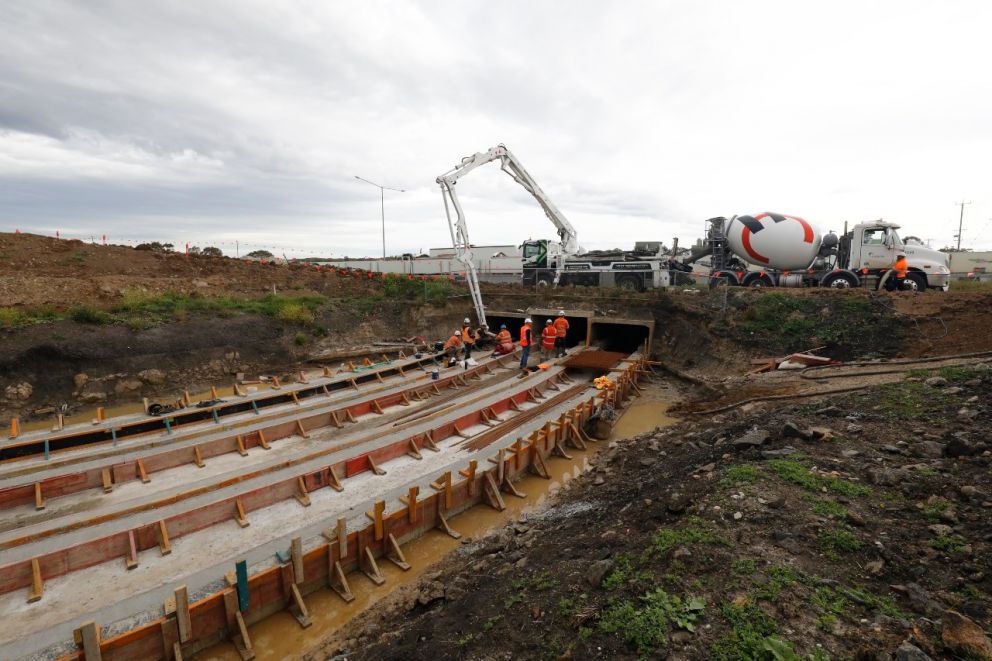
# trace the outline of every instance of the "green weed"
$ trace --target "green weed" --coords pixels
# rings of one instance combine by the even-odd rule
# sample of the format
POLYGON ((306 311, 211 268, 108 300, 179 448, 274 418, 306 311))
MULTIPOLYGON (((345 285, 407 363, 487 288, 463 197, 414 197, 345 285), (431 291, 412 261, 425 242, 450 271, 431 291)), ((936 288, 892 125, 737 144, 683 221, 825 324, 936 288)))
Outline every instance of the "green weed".
POLYGON ((721 486, 734 486, 740 484, 751 484, 757 482, 763 475, 762 471, 758 468, 752 465, 745 464, 729 467, 724 474, 724 478, 720 481, 721 486))
POLYGON ((640 654, 645 655, 649 654, 666 643, 668 631, 671 625, 690 631, 695 631, 695 622, 705 609, 705 602, 702 598, 689 596, 684 599, 670 595, 659 588, 647 593, 640 598, 640 607, 628 601, 613 604, 602 614, 599 624, 600 630, 606 633, 620 633, 626 642, 635 646, 640 654))
POLYGON ((858 537, 846 530, 834 529, 832 530, 825 530, 820 533, 820 548, 828 558, 835 560, 839 558, 841 553, 852 553, 862 548, 862 543, 858 537))
POLYGON ((825 489, 847 497, 855 497, 869 494, 873 490, 869 487, 831 476, 814 473, 794 459, 777 459, 766 462, 770 469, 786 481, 796 484, 812 492, 819 492, 825 489))
POLYGON ((98 325, 105 325, 111 323, 113 319, 109 313, 86 306, 79 305, 71 308, 67 311, 68 318, 78 323, 98 325))
POLYGON ((15 328, 26 324, 30 321, 29 317, 22 312, 12 307, 0 307, 0 327, 5 328, 15 328))
POLYGON ((958 535, 939 535, 930 541, 931 548, 949 553, 958 553, 963 549, 966 543, 964 539, 958 535))
POLYGON ((931 522, 936 522, 940 520, 943 513, 951 508, 951 503, 945 499, 941 498, 935 498, 931 501, 924 503, 921 512, 926 519, 931 522))
POLYGON ((658 530, 652 538, 651 546, 646 549, 642 555, 643 561, 657 554, 662 554, 678 545, 709 544, 731 546, 729 541, 712 531, 702 527, 702 520, 692 516, 689 520, 689 525, 682 529, 673 529, 665 528, 658 530))
POLYGON ((755 573, 756 569, 756 563, 750 559, 740 559, 732 562, 731 568, 735 574, 744 575, 751 575, 755 573))
POLYGON ((817 499, 811 508, 814 513, 839 519, 842 519, 847 515, 847 509, 835 501, 831 500, 817 499))

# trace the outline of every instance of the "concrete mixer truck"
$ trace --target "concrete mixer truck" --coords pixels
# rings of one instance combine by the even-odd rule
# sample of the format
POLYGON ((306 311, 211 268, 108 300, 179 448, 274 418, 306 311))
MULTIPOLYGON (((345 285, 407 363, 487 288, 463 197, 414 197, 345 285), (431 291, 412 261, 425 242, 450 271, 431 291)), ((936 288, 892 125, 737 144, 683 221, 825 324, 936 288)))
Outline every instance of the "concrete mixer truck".
POLYGON ((766 212, 759 214, 710 219, 703 249, 680 263, 682 268, 706 256, 711 256, 711 284, 757 287, 823 287, 842 288, 861 287, 878 288, 891 284, 889 274, 898 254, 905 254, 910 268, 903 286, 921 291, 930 288, 948 290, 950 277, 949 255, 919 245, 904 243, 897 234, 898 225, 881 221, 858 223, 849 230, 845 222, 844 234, 824 233, 801 217, 766 212))

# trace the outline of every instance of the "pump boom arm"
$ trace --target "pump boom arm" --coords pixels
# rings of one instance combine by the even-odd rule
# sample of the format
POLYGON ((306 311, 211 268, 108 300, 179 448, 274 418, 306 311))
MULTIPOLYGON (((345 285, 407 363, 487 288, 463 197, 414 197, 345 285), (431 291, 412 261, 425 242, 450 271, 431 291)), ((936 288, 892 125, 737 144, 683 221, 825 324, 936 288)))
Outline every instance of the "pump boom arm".
MULTIPOLYGON (((556 228, 561 241, 563 255, 574 255, 578 250, 576 230, 545 194, 518 160, 503 144, 462 159, 461 163, 435 179, 441 188, 450 231, 457 258, 466 266, 466 275, 480 324, 485 325, 486 321, 476 269, 473 260, 465 216, 455 191, 455 185, 460 178, 480 166, 499 160, 501 169, 533 196, 556 228), (451 211, 456 215, 453 220, 451 211)), ((562 266, 560 260, 554 283, 559 281, 562 266)))

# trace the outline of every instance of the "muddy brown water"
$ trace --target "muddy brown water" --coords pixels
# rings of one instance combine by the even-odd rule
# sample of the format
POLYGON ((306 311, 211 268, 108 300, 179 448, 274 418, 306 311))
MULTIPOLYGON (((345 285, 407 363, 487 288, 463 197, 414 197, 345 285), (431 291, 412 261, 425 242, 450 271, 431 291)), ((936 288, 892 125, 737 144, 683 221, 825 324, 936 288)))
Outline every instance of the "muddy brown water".
MULTIPOLYGON (((390 563, 383 562, 379 565, 386 578, 386 584, 375 586, 361 574, 351 574, 349 579, 355 600, 348 604, 343 603, 335 593, 329 590, 319 590, 305 597, 313 625, 304 630, 287 611, 281 611, 249 627, 249 633, 257 659, 261 661, 289 661, 301 658, 305 652, 316 647, 356 616, 388 595, 396 588, 417 580, 423 572, 462 543, 438 531, 431 532, 404 545, 403 552, 414 569, 404 572, 390 563)), ((591 460, 607 443, 594 443, 585 451, 571 451, 572 460, 553 458, 549 463, 550 481, 528 474, 515 484, 526 498, 505 497, 506 510, 502 512, 480 505, 460 514, 451 521, 452 527, 462 534, 462 538, 478 539, 524 512, 538 509, 563 486, 589 469, 591 460)), ((659 393, 647 393, 647 399, 633 401, 623 410, 613 429, 612 439, 622 439, 674 423, 675 419, 666 414, 671 402, 658 398, 659 393)), ((224 641, 196 655, 196 661, 240 661, 240 657, 232 643, 224 641)))

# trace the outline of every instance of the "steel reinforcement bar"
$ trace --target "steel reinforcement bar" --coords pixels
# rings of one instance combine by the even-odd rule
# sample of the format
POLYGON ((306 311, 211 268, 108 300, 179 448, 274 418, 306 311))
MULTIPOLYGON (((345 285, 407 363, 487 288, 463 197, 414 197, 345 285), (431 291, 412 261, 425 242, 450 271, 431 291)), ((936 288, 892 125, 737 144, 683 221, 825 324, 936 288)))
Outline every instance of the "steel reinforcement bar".
POLYGON ((449 472, 431 486, 435 492, 421 498, 414 489, 392 509, 383 501, 376 502, 369 516, 373 521, 360 530, 348 531, 339 518, 335 527, 324 530, 325 542, 304 553, 297 537, 290 549, 290 561, 249 575, 240 562, 229 577, 229 587, 190 604, 185 586, 180 586, 164 608, 166 615, 110 638, 100 639, 100 627, 94 622, 86 622, 75 631, 78 650, 61 657, 58 661, 113 661, 139 658, 152 660, 181 658, 202 650, 224 639, 232 639, 243 660, 255 658, 247 626, 281 610, 288 610, 305 627, 310 620, 302 596, 323 589, 332 589, 346 602, 353 600, 346 574, 360 571, 378 584, 385 582, 376 561, 384 558, 406 570, 410 568, 399 545, 436 528, 457 537, 448 520, 453 516, 481 502, 503 510, 502 491, 515 492, 512 481, 527 470, 548 478, 545 463, 553 455, 565 455, 565 443, 581 447, 587 439, 581 431, 583 423, 606 403, 618 408, 630 390, 637 390, 636 376, 649 368, 640 358, 615 375, 615 386, 583 401, 557 421, 549 421, 539 430, 498 451, 494 466, 483 471, 474 460, 456 474, 449 472))

